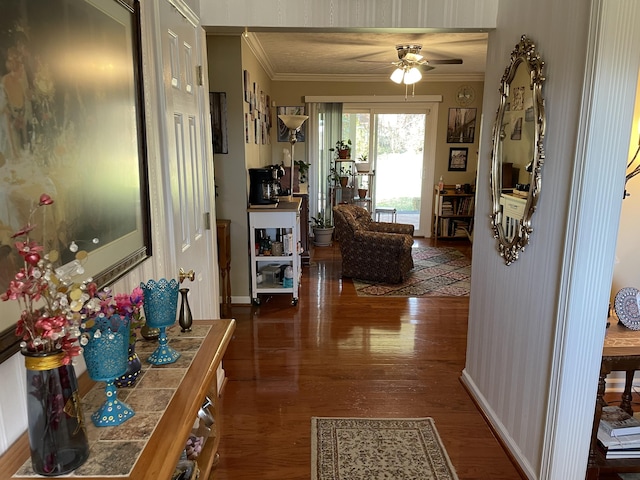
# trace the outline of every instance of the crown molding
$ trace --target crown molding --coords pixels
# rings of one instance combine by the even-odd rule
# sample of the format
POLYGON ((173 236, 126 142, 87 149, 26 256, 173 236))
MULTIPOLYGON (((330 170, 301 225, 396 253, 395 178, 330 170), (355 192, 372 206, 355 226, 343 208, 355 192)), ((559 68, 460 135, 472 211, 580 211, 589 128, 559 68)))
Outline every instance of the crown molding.
POLYGON ((245 32, 241 34, 241 38, 244 39, 245 43, 253 54, 254 56, 265 71, 268 77, 273 80, 276 75, 273 67, 267 59, 268 58, 262 47, 260 43, 251 32, 245 32))
MULTIPOLYGON (((276 74, 270 75, 271 81, 311 82, 376 82, 381 83, 390 82, 389 75, 353 74, 334 75, 312 74, 276 74)), ((423 76, 420 82, 469 82, 478 81, 482 82, 485 78, 483 73, 475 74, 427 74, 423 76)))

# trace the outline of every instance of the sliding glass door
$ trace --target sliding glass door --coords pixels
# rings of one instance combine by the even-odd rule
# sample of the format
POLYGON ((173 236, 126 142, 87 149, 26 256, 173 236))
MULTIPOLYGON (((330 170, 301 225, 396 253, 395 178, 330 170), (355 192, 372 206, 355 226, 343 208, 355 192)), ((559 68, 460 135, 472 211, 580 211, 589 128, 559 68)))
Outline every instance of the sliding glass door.
POLYGON ((361 106, 345 106, 343 113, 342 132, 343 138, 355 139, 355 159, 366 155, 374 170, 371 209, 373 214, 377 209, 380 220, 391 220, 391 215, 387 211, 396 210, 396 222, 413 224, 417 236, 429 237, 431 233, 431 215, 433 196, 429 185, 433 185, 433 174, 435 162, 435 119, 437 106, 421 107, 402 105, 401 106, 373 108, 365 109, 361 106))

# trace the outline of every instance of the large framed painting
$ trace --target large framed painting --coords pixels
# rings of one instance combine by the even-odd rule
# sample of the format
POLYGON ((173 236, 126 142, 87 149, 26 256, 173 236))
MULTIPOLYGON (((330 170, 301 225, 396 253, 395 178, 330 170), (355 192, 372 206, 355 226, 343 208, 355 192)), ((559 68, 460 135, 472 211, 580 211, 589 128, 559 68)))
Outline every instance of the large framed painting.
MULTIPOLYGON (((73 242, 89 253, 84 264, 84 278, 91 277, 101 286, 110 284, 151 255, 146 154, 141 79, 139 4, 138 0, 2 0, 0 23, 0 221, 0 292, 4 292, 22 264, 11 236, 28 222, 37 224, 30 237, 44 245, 44 251, 60 251, 60 267, 70 263, 76 255, 67 248, 73 242), (30 211, 44 192, 55 201, 46 208, 46 215, 29 220, 30 211)), ((14 329, 19 314, 18 301, 5 301, 0 304, 0 362, 18 350, 14 329)))

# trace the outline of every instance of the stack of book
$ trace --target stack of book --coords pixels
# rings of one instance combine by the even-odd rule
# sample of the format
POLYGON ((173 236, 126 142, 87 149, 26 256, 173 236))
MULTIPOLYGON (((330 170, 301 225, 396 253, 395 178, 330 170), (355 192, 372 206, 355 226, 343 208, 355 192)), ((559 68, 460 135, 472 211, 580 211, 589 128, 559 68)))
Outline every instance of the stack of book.
POLYGON ((640 420, 630 415, 619 407, 615 406, 605 406, 602 410, 602 414, 597 435, 598 441, 606 449, 606 459, 636 458, 640 458, 640 420))

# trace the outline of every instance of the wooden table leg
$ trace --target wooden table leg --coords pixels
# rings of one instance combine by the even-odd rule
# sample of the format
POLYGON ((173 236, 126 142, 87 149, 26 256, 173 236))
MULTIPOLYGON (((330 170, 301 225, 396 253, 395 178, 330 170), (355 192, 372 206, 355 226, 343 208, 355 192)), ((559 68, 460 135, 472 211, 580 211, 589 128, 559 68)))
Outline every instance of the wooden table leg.
POLYGON ((635 371, 636 370, 628 370, 624 373, 626 373, 625 387, 622 396, 621 406, 620 404, 621 409, 628 413, 629 415, 633 416, 633 411, 631 403, 632 401, 632 395, 631 393, 635 371))
POLYGON ((598 446, 597 442, 597 433, 600 421, 602 411, 602 407, 606 405, 604 399, 604 395, 606 388, 606 378, 609 372, 603 364, 601 368, 598 386, 594 417, 592 431, 588 464, 586 476, 586 480, 597 480, 599 477, 599 469, 596 464, 596 454, 598 446))

